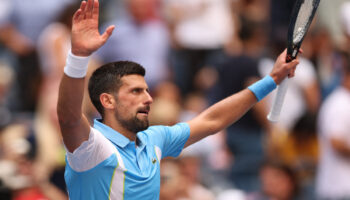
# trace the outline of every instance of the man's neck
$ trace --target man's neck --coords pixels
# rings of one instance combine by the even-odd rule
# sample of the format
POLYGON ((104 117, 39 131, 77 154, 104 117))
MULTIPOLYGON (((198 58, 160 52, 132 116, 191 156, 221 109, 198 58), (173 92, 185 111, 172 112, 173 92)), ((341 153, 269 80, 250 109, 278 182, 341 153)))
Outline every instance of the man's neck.
POLYGON ((121 125, 118 121, 114 119, 104 118, 102 122, 103 123, 108 126, 110 127, 121 134, 126 137, 131 141, 136 141, 136 133, 134 133, 126 129, 122 126, 121 125))

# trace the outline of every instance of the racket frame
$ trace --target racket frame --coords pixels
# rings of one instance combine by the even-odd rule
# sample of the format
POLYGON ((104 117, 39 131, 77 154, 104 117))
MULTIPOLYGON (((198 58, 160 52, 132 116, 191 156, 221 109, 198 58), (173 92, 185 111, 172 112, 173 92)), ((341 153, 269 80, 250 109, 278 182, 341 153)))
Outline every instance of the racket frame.
MULTIPOLYGON (((296 58, 299 52, 299 50, 304 39, 311 24, 317 10, 320 0, 296 0, 291 16, 291 18, 288 29, 287 47, 287 51, 286 62, 290 62, 296 58), (299 14, 300 9, 305 1, 313 1, 313 6, 311 14, 308 19, 308 22, 303 30, 304 32, 300 39, 295 43, 294 37, 294 33, 295 27, 299 14)), ((278 87, 276 95, 271 108, 270 112, 267 117, 270 122, 277 122, 279 119, 280 113, 282 109, 284 100, 288 87, 288 82, 289 82, 288 78, 285 78, 278 87)))

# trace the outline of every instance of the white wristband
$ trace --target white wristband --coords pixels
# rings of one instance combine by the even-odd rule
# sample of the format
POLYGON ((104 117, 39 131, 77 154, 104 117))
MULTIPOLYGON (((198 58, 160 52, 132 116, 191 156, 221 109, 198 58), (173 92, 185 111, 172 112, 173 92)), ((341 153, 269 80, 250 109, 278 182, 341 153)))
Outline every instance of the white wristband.
POLYGON ((66 65, 64 68, 64 73, 68 76, 74 78, 81 78, 85 77, 87 72, 88 66, 88 64, 90 56, 86 57, 82 57, 73 55, 71 51, 70 49, 66 61, 66 65))

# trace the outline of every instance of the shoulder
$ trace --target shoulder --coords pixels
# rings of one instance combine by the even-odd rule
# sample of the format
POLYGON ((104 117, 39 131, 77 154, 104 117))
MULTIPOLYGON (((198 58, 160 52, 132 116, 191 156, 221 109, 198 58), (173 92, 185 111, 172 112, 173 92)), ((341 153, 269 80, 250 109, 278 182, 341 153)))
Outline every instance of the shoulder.
POLYGON ((137 135, 140 137, 144 137, 148 139, 148 140, 152 140, 152 138, 157 137, 162 137, 162 135, 166 134, 167 130, 167 126, 161 125, 153 125, 155 126, 151 126, 147 129, 138 133, 137 135))
POLYGON ((189 129, 189 124, 185 122, 181 122, 171 126, 159 125, 150 126, 148 129, 142 132, 143 133, 147 135, 148 134, 152 134, 156 132, 173 131, 175 131, 179 129, 189 129))
POLYGON ((172 126, 167 126, 161 125, 151 126, 146 130, 139 133, 137 134, 148 138, 148 140, 160 140, 164 139, 170 135, 180 135, 183 133, 190 133, 190 127, 188 123, 178 123, 172 126))
POLYGON ((111 156, 115 152, 115 148, 111 142, 100 133, 97 129, 91 128, 89 139, 81 144, 73 153, 67 152, 67 160, 72 169, 78 172, 86 171, 96 166, 111 156))

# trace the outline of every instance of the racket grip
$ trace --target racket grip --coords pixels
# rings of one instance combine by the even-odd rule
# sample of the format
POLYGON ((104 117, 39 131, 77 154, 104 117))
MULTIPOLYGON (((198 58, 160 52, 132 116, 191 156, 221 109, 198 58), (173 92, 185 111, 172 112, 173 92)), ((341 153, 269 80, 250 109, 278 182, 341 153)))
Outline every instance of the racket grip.
POLYGON ((285 95, 288 88, 288 82, 289 82, 288 78, 285 78, 280 84, 278 87, 276 95, 274 99, 272 107, 267 117, 269 121, 273 122, 277 122, 279 119, 280 114, 283 104, 285 95))

